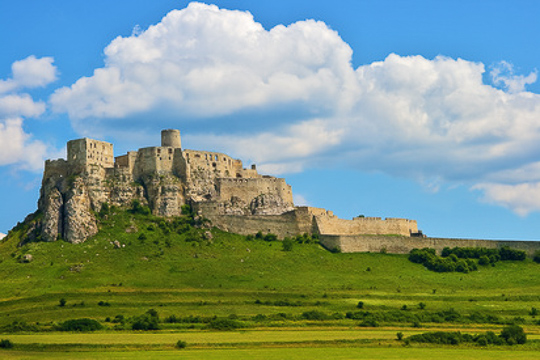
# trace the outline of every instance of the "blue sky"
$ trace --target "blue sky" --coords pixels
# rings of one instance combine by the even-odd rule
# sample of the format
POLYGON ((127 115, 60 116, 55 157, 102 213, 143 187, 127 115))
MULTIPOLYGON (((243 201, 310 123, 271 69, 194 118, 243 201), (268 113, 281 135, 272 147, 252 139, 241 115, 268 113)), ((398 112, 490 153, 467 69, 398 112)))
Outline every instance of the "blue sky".
POLYGON ((347 219, 357 215, 413 218, 429 236, 505 239, 540 239, 540 86, 537 79, 540 55, 540 3, 536 1, 260 1, 215 1, 211 3, 180 1, 32 1, 0 2, 0 233, 5 233, 36 208, 44 159, 63 157, 67 140, 87 136, 114 142, 116 156, 143 146, 158 145, 161 128, 180 128, 185 148, 219 150, 242 159, 246 166, 255 161, 260 171, 287 178, 299 203, 326 208, 347 219))

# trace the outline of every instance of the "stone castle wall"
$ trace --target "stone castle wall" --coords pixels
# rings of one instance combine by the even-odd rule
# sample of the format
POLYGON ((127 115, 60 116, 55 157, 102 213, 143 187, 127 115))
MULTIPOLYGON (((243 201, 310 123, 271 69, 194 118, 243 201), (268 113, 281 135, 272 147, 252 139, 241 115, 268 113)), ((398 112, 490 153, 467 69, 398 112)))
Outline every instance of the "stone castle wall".
POLYGON ((388 218, 384 220, 376 217, 358 217, 351 220, 340 219, 335 216, 325 214, 315 216, 317 226, 320 234, 347 235, 371 234, 376 235, 389 234, 405 236, 409 236, 414 233, 418 233, 417 221, 413 220, 394 218, 388 218))
POLYGON ((217 181, 218 192, 221 200, 228 200, 235 196, 248 204, 257 196, 265 194, 271 194, 280 198, 287 204, 291 206, 293 205, 292 189, 285 181, 284 179, 263 177, 259 178, 222 178, 217 181))
POLYGON ((192 170, 207 171, 211 172, 217 177, 237 177, 242 176, 243 172, 242 166, 242 162, 238 160, 221 153, 213 152, 190 150, 184 150, 183 152, 186 160, 192 170))
POLYGON ((253 235, 260 231, 264 233, 271 233, 276 235, 280 238, 291 237, 308 231, 302 231, 308 228, 307 224, 304 229, 299 225, 303 222, 299 222, 296 211, 291 211, 278 215, 223 215, 219 203, 210 202, 198 203, 193 206, 195 210, 211 221, 211 225, 216 227, 222 230, 243 235, 253 235))
POLYGON ((467 239, 431 238, 400 236, 354 235, 343 235, 321 234, 320 240, 324 247, 330 250, 338 250, 344 253, 365 252, 378 252, 385 251, 389 253, 404 254, 408 254, 413 248, 433 248, 440 254, 445 247, 473 247, 496 248, 507 246, 513 249, 523 250, 527 252, 528 256, 532 256, 536 250, 540 250, 540 241, 510 241, 467 239))

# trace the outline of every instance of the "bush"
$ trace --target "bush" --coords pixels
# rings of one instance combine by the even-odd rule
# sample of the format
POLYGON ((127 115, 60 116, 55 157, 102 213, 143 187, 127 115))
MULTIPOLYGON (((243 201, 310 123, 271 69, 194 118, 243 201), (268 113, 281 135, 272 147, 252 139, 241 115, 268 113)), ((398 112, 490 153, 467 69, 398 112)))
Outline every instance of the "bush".
POLYGON ((292 251, 294 242, 293 240, 289 238, 285 238, 282 243, 283 251, 292 251))
POLYGON ((364 307, 364 303, 363 301, 359 301, 356 307, 359 309, 363 309, 364 307))
POLYGON ((183 349, 187 347, 187 342, 180 340, 176 343, 176 348, 181 349, 183 349))
POLYGON ((208 325, 208 328, 216 330, 225 331, 229 331, 234 330, 245 327, 243 323, 239 321, 233 319, 223 318, 213 319, 208 325))
POLYGON ((525 251, 510 249, 510 248, 506 246, 499 248, 499 254, 502 260, 522 261, 526 259, 526 253, 525 251))
POLYGON ((92 319, 86 318, 82 318, 80 319, 74 319, 65 321, 55 328, 60 331, 77 331, 84 332, 100 330, 104 327, 97 321, 92 319))
POLYGON ((375 320, 371 318, 367 318, 369 319, 365 319, 362 323, 359 324, 360 327, 379 327, 379 323, 375 320))
POLYGON ((526 335, 522 327, 515 325, 504 327, 500 335, 500 336, 506 343, 510 345, 519 344, 526 344, 527 339, 526 335))
POLYGON ((395 335, 397 336, 397 340, 400 341, 403 339, 404 334, 401 332, 399 332, 395 335))
POLYGON ((540 250, 539 250, 535 251, 535 252, 533 256, 533 261, 537 263, 540 263, 540 250))
POLYGON ((152 330, 160 330, 159 323, 159 318, 158 313, 154 309, 150 309, 144 314, 135 318, 132 324, 132 330, 141 330, 145 331, 152 330))
POLYGON ((303 312, 301 316, 303 318, 301 319, 312 320, 318 320, 316 321, 322 320, 326 320, 330 318, 326 313, 320 311, 314 310, 311 311, 303 312))
POLYGON ((13 321, 12 323, 8 324, 5 325, 0 328, 0 331, 8 333, 19 332, 35 332, 39 331, 39 330, 38 326, 34 325, 30 325, 23 321, 13 321))
POLYGON ((65 300, 67 299, 61 298, 59 301, 59 305, 60 307, 64 307, 65 306, 67 301, 65 300))
POLYGON ((488 256, 486 255, 482 255, 479 259, 478 264, 482 266, 486 266, 490 264, 490 260, 488 256))
POLYGON ((13 344, 10 340, 6 339, 2 339, 1 341, 0 339, 0 348, 6 349, 10 349, 13 348, 13 344))
POLYGON ((270 242, 274 241, 277 241, 278 239, 277 235, 270 233, 269 233, 264 236, 264 241, 270 242))
POLYGON ((148 206, 143 206, 140 202, 139 200, 135 199, 132 201, 131 208, 129 211, 130 213, 135 214, 146 215, 150 215, 151 212, 148 206))

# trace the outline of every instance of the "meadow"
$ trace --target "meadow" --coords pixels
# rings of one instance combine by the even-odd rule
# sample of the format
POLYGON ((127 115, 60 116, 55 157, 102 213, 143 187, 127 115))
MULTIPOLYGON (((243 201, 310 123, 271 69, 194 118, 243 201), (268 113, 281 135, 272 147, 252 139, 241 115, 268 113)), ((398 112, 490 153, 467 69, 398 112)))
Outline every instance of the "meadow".
POLYGON ((363 253, 351 254, 331 253, 313 241, 295 242, 290 251, 285 251, 281 242, 197 228, 189 216, 171 221, 116 209, 102 216, 100 234, 82 244, 70 244, 63 241, 18 245, 26 224, 17 226, 0 245, 0 339, 9 339, 15 346, 11 349, 0 349, 2 357, 8 359, 63 358, 67 352, 80 358, 131 358, 175 357, 181 350, 183 358, 214 359, 329 357, 333 359, 366 358, 397 359, 418 358, 531 359, 540 351, 540 282, 538 276, 539 265, 531 260, 499 262, 470 273, 435 273, 409 261, 406 255, 363 253), (432 330, 450 330, 473 334, 493 331, 497 333, 507 324, 518 324, 525 329, 529 339, 525 345, 475 347, 471 345, 445 346, 410 344, 406 346, 395 337, 399 331, 406 336, 432 330), (57 327, 66 320, 83 318, 96 319, 104 328, 91 333, 60 332, 57 327), (158 319, 159 331, 132 331, 132 322, 145 316, 151 308, 158 319), (180 339, 188 345, 180 350, 174 346, 180 339), (24 264, 23 255, 32 255, 32 261, 24 264), (221 329, 217 324, 228 324, 233 328, 221 329))

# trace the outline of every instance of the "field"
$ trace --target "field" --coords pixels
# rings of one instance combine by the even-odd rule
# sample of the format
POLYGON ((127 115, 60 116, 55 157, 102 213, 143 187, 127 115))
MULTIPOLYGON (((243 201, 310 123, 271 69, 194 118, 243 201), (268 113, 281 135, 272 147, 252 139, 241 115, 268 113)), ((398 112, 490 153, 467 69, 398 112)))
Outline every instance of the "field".
POLYGON ((75 358, 174 358, 181 352, 182 358, 213 359, 288 359, 303 358, 360 359, 364 358, 397 359, 447 358, 472 359, 525 359, 537 357, 540 347, 540 293, 539 265, 530 260, 501 262, 469 273, 435 273, 407 260, 407 256, 386 254, 344 254, 328 252, 315 242, 295 243, 291 251, 284 251, 281 242, 243 236, 194 228, 187 218, 169 222, 116 209, 103 218, 100 234, 82 244, 74 245, 61 241, 17 246, 25 225, 18 226, 0 246, 0 339, 9 339, 15 346, 11 349, 0 349, 0 357, 9 359, 75 358), (507 324, 518 324, 525 329, 529 339, 525 345, 481 347, 469 344, 436 346, 398 341, 395 335, 400 331, 405 338, 413 334, 438 330, 477 334, 492 331, 498 334, 507 324), (90 333, 57 331, 60 324, 68 319, 95 318, 104 328, 90 333), (133 322, 145 316, 150 309, 159 319, 159 331, 132 331, 133 322), (185 349, 174 348, 179 340, 186 342, 185 349), (32 255, 32 262, 22 263, 23 255, 32 255))

